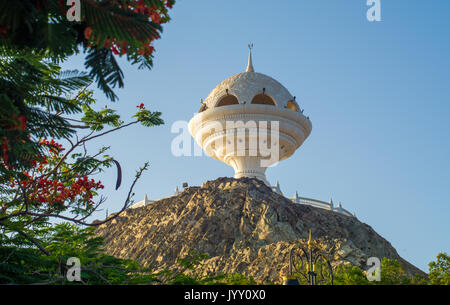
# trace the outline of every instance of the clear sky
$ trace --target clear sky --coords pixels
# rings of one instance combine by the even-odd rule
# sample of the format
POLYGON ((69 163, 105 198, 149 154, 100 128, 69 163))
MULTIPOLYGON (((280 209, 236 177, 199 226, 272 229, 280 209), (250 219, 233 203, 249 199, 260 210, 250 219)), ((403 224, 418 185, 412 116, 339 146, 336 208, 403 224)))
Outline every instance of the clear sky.
MULTIPOLYGON (((156 50, 153 70, 140 70, 121 61, 125 77, 125 89, 116 90, 120 100, 114 104, 106 101, 104 94, 95 91, 100 105, 108 104, 126 118, 134 113, 138 104, 144 102, 148 109, 161 111, 166 124, 160 127, 148 128, 137 126, 122 130, 91 145, 92 150, 98 145, 111 146, 111 152, 122 165, 124 178, 120 189, 115 191, 115 168, 98 177, 106 184, 104 195, 109 198, 104 206, 110 213, 119 209, 124 201, 136 169, 146 161, 150 161, 150 170, 145 173, 135 188, 135 201, 142 200, 146 193, 151 200, 171 195, 175 187, 185 182, 195 185, 223 176, 233 176, 232 168, 209 157, 176 157, 171 154, 171 143, 176 135, 171 133, 172 123, 179 120, 188 121, 199 108, 200 103, 219 82, 246 69, 249 42, 254 42, 253 59, 255 71, 271 76, 281 83, 294 95, 313 123, 312 133, 292 157, 267 170, 267 178, 273 185, 278 180, 285 195, 290 196, 297 190, 301 196, 327 201, 332 198, 373 228, 393 245, 401 256, 425 271, 438 252, 450 252, 450 17, 450 1, 446 0, 381 0, 381 22, 369 22, 366 18, 366 0, 339 1, 325 0, 268 1, 242 0, 215 1, 209 0, 178 0, 171 13, 172 21, 165 25, 162 37, 155 45, 156 50)), ((65 64, 65 68, 83 70, 82 57, 75 57, 65 64)), ((97 218, 105 217, 102 211, 97 218)))

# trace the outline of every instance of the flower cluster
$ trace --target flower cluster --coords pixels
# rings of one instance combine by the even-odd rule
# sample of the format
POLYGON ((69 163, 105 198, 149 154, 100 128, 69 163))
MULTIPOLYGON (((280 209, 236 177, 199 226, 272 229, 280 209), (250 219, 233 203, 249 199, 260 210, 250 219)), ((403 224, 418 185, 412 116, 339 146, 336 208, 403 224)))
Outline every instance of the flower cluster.
POLYGON ((64 150, 65 150, 62 146, 62 145, 56 142, 52 139, 49 142, 47 139, 43 139, 39 142, 44 146, 47 147, 49 152, 52 153, 58 153, 64 150))
POLYGON ((94 203, 92 199, 96 190, 105 188, 104 187, 99 180, 97 183, 94 179, 90 179, 86 176, 77 179, 70 183, 64 183, 58 180, 49 179, 48 177, 44 176, 36 177, 32 177, 28 172, 24 172, 24 174, 27 178, 20 181, 15 180, 9 185, 13 188, 19 185, 24 189, 29 190, 28 199, 35 202, 44 203, 51 205, 56 203, 63 204, 68 200, 72 201, 76 200, 81 201, 87 205, 91 205, 94 203))
MULTIPOLYGON (((47 148, 49 153, 47 156, 38 156, 31 161, 33 168, 29 171, 23 172, 22 178, 14 179, 10 183, 9 187, 25 190, 26 196, 29 200, 35 203, 47 204, 51 205, 56 203, 63 204, 67 201, 79 201, 87 206, 93 204, 93 198, 97 190, 105 188, 101 182, 90 179, 86 176, 78 177, 77 173, 73 173, 73 177, 61 174, 57 177, 49 174, 58 158, 58 154, 64 149, 62 145, 53 140, 42 139, 39 143, 47 148)), ((66 168, 63 172, 68 172, 66 168)))
MULTIPOLYGON (((108 4, 127 11, 144 15, 153 23, 160 25, 168 22, 170 18, 167 11, 173 7, 175 0, 161 0, 155 1, 133 0, 110 0, 108 4)), ((100 33, 95 33, 93 24, 99 20, 86 20, 83 15, 81 21, 87 25, 84 31, 84 36, 88 43, 88 46, 103 47, 109 49, 116 55, 122 55, 130 51, 129 46, 129 42, 125 40, 112 39, 107 39, 104 45, 100 45, 98 38, 100 33)), ((137 51, 140 56, 150 57, 155 48, 151 45, 154 40, 159 39, 159 35, 155 33, 149 37, 142 37, 138 38, 138 35, 132 34, 134 39, 138 40, 140 47, 133 49, 133 53, 137 51)), ((60 13, 65 17, 69 8, 65 0, 59 0, 58 2, 60 13)), ((35 0, 35 6, 38 11, 47 10, 50 6, 47 5, 45 1, 39 0, 35 0)), ((0 26, 0 36, 8 40, 8 33, 12 26, 4 27, 0 26)), ((105 9, 96 1, 93 1, 88 4, 101 10, 105 9)))
MULTIPOLYGON (((168 22, 170 19, 168 15, 168 9, 171 9, 175 1, 173 0, 162 0, 160 6, 153 5, 149 6, 142 0, 115 0, 116 4, 122 9, 128 10, 132 12, 144 15, 152 22, 159 25, 168 22)), ((116 55, 125 55, 129 50, 129 42, 125 40, 107 39, 102 47, 109 49, 116 55)), ((141 42, 142 44, 137 51, 140 56, 150 57, 155 48, 150 44, 160 36, 156 34, 150 37, 146 37, 141 42)), ((97 36, 93 34, 93 28, 89 26, 84 29, 84 38, 92 45, 98 45, 97 36)))

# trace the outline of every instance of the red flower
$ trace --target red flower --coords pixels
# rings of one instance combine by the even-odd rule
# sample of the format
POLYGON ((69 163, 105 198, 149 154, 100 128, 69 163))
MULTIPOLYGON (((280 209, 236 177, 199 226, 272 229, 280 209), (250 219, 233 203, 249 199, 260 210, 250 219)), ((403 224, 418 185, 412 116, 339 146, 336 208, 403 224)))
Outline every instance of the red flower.
POLYGON ((106 39, 105 41, 104 48, 109 48, 110 43, 110 39, 106 39))
POLYGON ((148 46, 147 49, 148 55, 151 55, 153 53, 154 49, 154 47, 152 46, 148 46))
POLYGON ((144 103, 139 104, 141 105, 135 106, 140 109, 145 109, 144 103))
POLYGON ((154 11, 153 11, 150 16, 153 22, 154 22, 158 24, 162 23, 161 22, 161 17, 158 12, 154 11))
POLYGON ((137 12, 145 12, 145 7, 146 9, 144 2, 141 0, 138 1, 137 12))
POLYGON ((26 117, 23 115, 19 115, 18 120, 19 118, 20 124, 18 128, 18 129, 23 130, 26 128, 26 117))
POLYGON ((84 31, 84 35, 87 40, 89 39, 92 33, 92 28, 90 27, 86 27, 84 31))
POLYGON ((120 54, 116 46, 112 46, 112 50, 115 55, 119 55, 120 54))
POLYGON ((128 41, 124 40, 125 41, 121 41, 120 50, 121 48, 121 55, 123 55, 127 53, 127 49, 128 41))

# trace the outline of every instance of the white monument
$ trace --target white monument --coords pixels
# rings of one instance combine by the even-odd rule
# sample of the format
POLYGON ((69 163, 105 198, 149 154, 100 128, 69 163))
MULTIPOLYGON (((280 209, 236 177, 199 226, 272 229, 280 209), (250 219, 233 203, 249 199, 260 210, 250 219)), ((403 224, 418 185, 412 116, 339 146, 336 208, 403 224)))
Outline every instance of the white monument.
POLYGON ((246 71, 232 76, 224 80, 215 88, 211 92, 202 103, 199 112, 189 121, 189 130, 192 136, 208 155, 233 167, 235 173, 234 178, 249 177, 258 178, 270 186, 266 179, 265 172, 268 167, 291 156, 302 144, 311 132, 312 125, 309 119, 303 113, 295 99, 284 86, 269 76, 254 71, 251 53, 251 47, 249 44, 249 52, 248 65, 246 71))
MULTIPOLYGON (((234 178, 249 177, 260 179, 275 192, 284 196, 279 183, 271 187, 265 176, 265 172, 268 167, 291 156, 302 144, 310 134, 312 127, 310 120, 303 113, 295 99, 284 86, 269 76, 254 71, 250 47, 248 65, 245 72, 234 75, 221 82, 207 97, 202 103, 198 114, 193 117, 189 123, 189 131, 196 141, 205 151, 208 155, 233 167, 235 174, 234 178)), ((343 208, 340 202, 336 208, 331 199, 329 203, 311 198, 301 197, 296 191, 294 196, 288 199, 297 204, 307 205, 354 217, 350 212, 343 208)), ((131 208, 146 206, 154 202, 145 196, 144 200, 135 203, 131 208)), ((174 196, 182 193, 177 185, 174 196)))

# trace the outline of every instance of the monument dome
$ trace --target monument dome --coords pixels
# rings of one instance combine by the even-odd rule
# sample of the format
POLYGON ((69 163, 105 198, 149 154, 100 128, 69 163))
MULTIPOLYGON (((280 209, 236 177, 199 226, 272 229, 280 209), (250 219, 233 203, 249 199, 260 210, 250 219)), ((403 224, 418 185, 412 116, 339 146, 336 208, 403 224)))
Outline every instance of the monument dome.
POLYGON ((283 85, 274 79, 264 74, 255 72, 253 67, 251 49, 250 47, 247 68, 245 72, 233 75, 223 81, 213 89, 202 103, 198 114, 193 117, 189 123, 189 131, 196 141, 205 151, 208 155, 233 167, 235 171, 235 178, 248 177, 257 178, 270 185, 266 179, 265 172, 268 167, 291 156, 310 134, 312 127, 310 120, 303 113, 296 100, 283 85))

